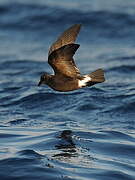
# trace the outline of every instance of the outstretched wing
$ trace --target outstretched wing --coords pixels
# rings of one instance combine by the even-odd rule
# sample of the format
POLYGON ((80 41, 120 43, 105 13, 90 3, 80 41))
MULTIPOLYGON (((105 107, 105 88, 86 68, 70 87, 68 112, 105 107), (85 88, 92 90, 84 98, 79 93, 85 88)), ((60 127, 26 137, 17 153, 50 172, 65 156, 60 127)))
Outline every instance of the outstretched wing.
POLYGON ((63 46, 67 45, 68 44, 73 44, 75 41, 78 33, 79 33, 81 26, 81 24, 76 24, 72 26, 63 32, 60 36, 56 41, 56 42, 53 43, 50 48, 48 56, 54 51, 62 47, 63 46))
POLYGON ((73 56, 78 48, 79 48, 80 45, 76 44, 70 44, 63 46, 60 48, 56 50, 51 53, 48 59, 48 62, 52 67, 54 69, 55 75, 60 75, 73 78, 79 76, 80 74, 79 69, 77 68, 73 59, 73 56))

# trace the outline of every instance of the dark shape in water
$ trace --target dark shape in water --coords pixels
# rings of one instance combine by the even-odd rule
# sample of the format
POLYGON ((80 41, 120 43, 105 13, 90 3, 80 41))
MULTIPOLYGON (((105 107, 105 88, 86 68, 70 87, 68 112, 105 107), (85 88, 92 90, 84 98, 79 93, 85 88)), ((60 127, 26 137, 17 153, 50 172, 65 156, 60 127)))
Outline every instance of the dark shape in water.
POLYGON ((63 92, 75 90, 83 87, 95 85, 94 84, 100 83, 105 81, 104 75, 104 71, 101 69, 99 69, 87 75, 81 75, 79 70, 76 66, 74 61, 73 56, 79 47, 81 45, 77 44, 74 44, 75 41, 78 33, 79 33, 81 26, 80 24, 76 24, 71 27, 62 33, 62 35, 54 42, 50 48, 48 56, 48 62, 52 67, 55 73, 55 75, 50 75, 46 73, 43 74, 38 85, 40 86, 42 84, 46 84, 56 91, 63 91, 63 92))
POLYGON ((62 140, 58 143, 60 144, 55 145, 56 148, 63 151, 61 152, 63 153, 56 154, 52 157, 67 157, 71 158, 70 157, 75 155, 76 151, 76 147, 72 139, 72 131, 68 130, 64 130, 60 135, 58 138, 59 138, 62 140))

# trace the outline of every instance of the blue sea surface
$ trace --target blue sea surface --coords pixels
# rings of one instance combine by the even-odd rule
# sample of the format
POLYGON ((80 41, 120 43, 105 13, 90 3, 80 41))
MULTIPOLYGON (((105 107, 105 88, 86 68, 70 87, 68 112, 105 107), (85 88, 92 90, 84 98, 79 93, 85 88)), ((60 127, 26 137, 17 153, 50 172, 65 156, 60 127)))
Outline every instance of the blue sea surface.
POLYGON ((135 1, 131 0, 87 0, 83 1, 79 0, 75 1, 69 0, 37 0, 1 0, 0 3, 0 179, 3 180, 102 180, 135 180, 135 1), (105 71, 106 82, 91 87, 85 88, 70 92, 62 93, 53 90, 46 86, 37 87, 40 76, 44 72, 53 73, 52 68, 48 65, 47 60, 48 50, 50 46, 65 29, 76 23, 82 23, 82 28, 77 40, 80 46, 75 56, 77 66, 78 66, 83 75, 89 73, 99 68, 103 68, 105 71))

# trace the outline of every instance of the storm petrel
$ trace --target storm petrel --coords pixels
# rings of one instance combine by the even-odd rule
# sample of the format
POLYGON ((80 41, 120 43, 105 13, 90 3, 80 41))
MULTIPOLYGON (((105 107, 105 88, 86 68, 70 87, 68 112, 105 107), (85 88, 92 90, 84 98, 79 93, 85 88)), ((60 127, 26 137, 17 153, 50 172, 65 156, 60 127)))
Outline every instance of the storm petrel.
POLYGON ((74 43, 79 32, 81 27, 81 24, 75 24, 63 32, 56 41, 51 46, 48 55, 48 62, 54 70, 54 75, 52 75, 45 73, 41 76, 38 86, 42 85, 40 84, 45 84, 57 91, 59 91, 63 92, 76 90, 83 87, 91 86, 95 84, 104 82, 105 80, 104 76, 104 72, 102 69, 98 69, 95 71, 89 74, 85 75, 81 75, 80 72, 75 63, 73 57, 80 45, 74 43))

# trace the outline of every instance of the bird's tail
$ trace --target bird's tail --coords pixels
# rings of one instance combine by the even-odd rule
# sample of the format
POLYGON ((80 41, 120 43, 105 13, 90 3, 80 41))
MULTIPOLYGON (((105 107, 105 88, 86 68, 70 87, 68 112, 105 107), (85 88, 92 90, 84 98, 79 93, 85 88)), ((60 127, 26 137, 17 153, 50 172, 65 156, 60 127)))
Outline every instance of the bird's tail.
POLYGON ((97 70, 89 74, 89 76, 91 79, 91 81, 87 83, 87 86, 89 86, 93 85, 97 83, 101 83, 105 81, 104 75, 104 71, 101 69, 97 69, 97 70))

